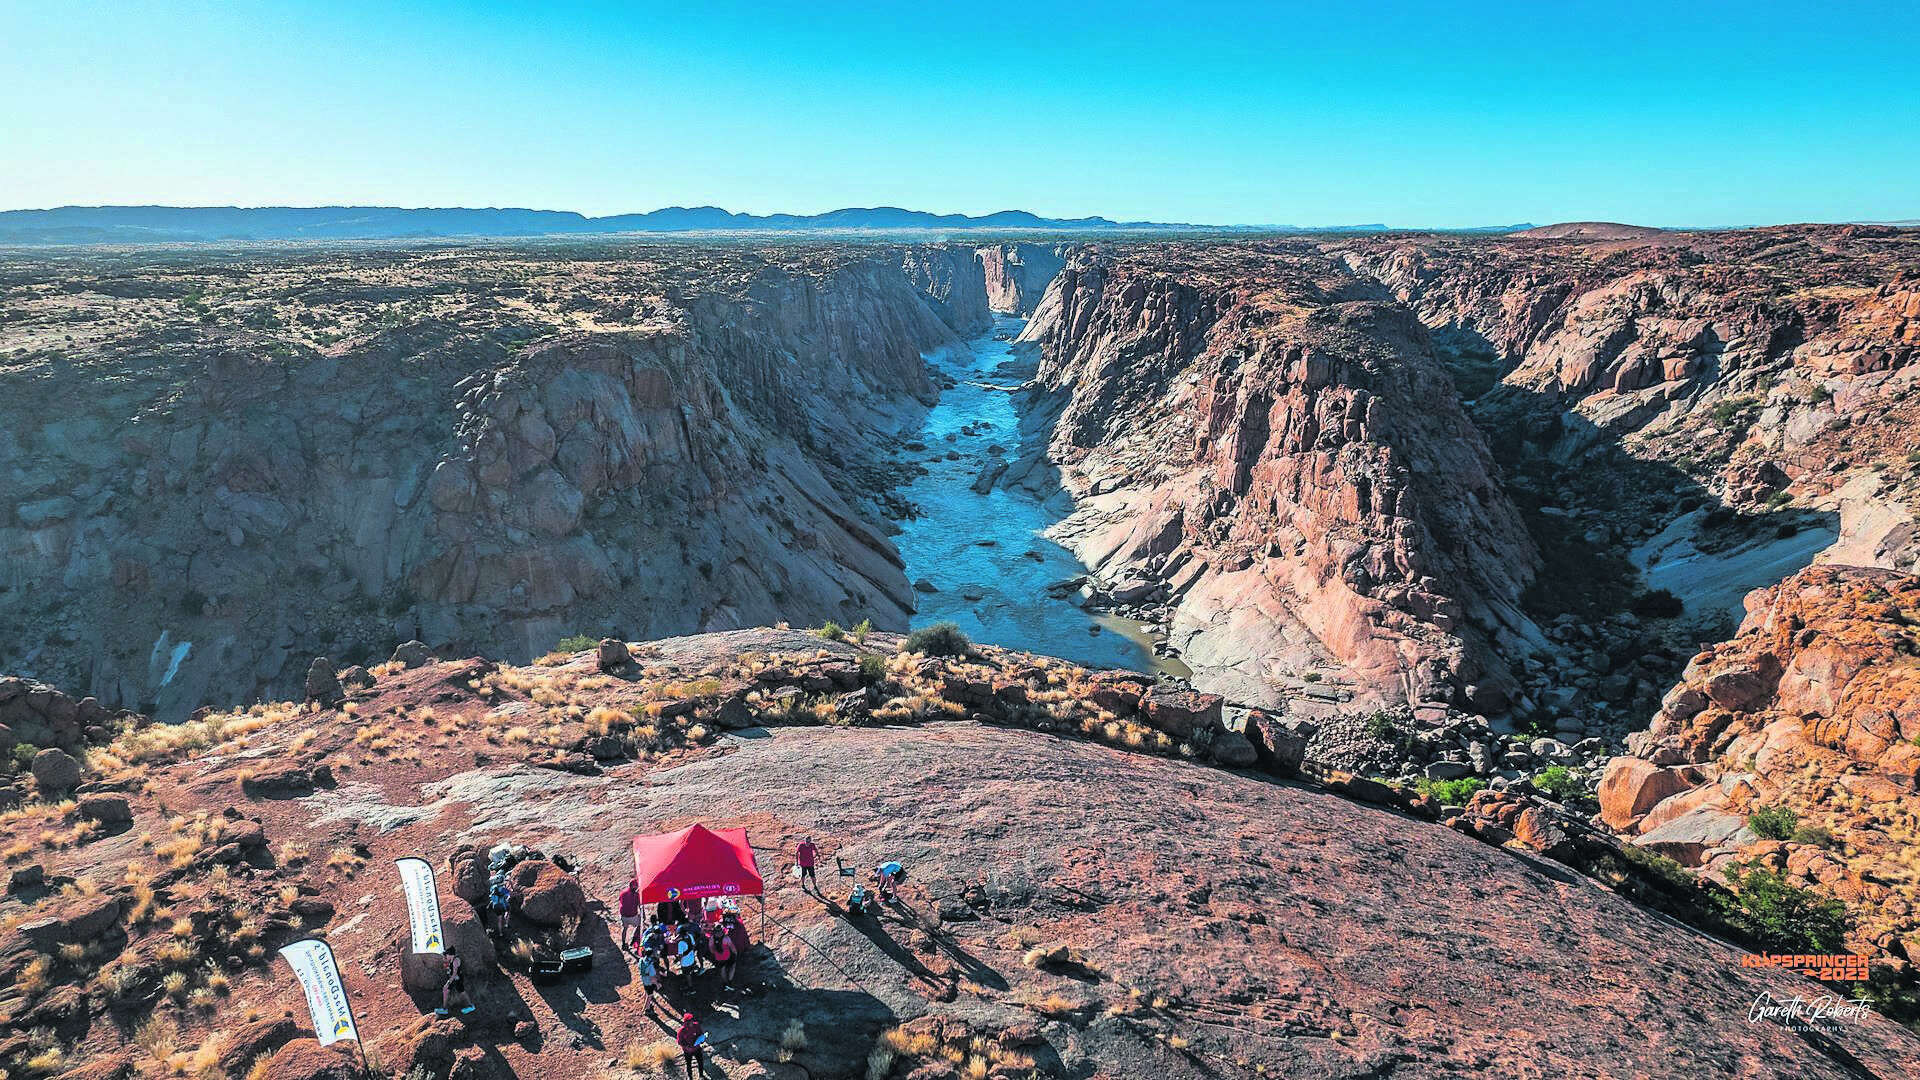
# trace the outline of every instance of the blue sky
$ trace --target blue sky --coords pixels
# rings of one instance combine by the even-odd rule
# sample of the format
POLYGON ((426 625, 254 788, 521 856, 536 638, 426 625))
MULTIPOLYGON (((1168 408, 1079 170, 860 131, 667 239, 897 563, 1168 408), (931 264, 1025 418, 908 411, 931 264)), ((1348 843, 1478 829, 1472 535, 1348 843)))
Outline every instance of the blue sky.
POLYGON ((1455 225, 1604 218, 1666 225, 1920 218, 1920 21, 1909 4, 1593 3, 1534 0, 1525 3, 1067 4, 1036 0, 988 5, 793 3, 46 3, 0 0, 0 209, 94 203, 510 205, 609 213, 695 203, 763 213, 881 204, 974 213, 1017 207, 1045 214, 1224 223, 1455 225))

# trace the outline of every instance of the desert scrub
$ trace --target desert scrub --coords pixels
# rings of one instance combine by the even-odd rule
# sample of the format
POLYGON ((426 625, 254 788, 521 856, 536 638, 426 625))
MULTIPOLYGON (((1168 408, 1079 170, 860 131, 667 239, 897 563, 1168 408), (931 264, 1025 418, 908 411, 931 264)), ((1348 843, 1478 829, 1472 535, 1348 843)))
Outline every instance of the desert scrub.
POLYGON ((829 620, 813 633, 824 640, 835 641, 843 641, 847 636, 846 632, 837 622, 829 620))
POLYGON ((555 653, 576 653, 595 648, 598 644, 597 640, 584 634, 577 633, 560 639, 555 646, 555 653))
POLYGON ((1733 899, 1721 901, 1727 920, 1750 936, 1757 944, 1769 949, 1792 953, 1830 953, 1842 950, 1851 925, 1842 902, 1793 885, 1779 872, 1751 866, 1730 871, 1727 878, 1734 891, 1733 899))
POLYGON ((904 651, 929 656, 965 656, 971 651, 971 643, 955 622, 943 621, 913 631, 907 635, 904 644, 904 651))
POLYGON ((1791 839, 1798 825, 1798 815, 1788 807, 1760 807, 1750 813, 1747 819, 1747 827, 1761 838, 1782 841, 1791 839))
POLYGON ((1477 777, 1464 777, 1447 780, 1416 780, 1413 785, 1416 791, 1429 796, 1444 805, 1463 806, 1478 792, 1486 787, 1486 781, 1477 777))
POLYGON ((1552 765, 1533 778, 1531 782, 1534 787, 1556 801, 1564 803, 1580 798, 1585 794, 1585 789, 1580 779, 1565 765, 1552 765))

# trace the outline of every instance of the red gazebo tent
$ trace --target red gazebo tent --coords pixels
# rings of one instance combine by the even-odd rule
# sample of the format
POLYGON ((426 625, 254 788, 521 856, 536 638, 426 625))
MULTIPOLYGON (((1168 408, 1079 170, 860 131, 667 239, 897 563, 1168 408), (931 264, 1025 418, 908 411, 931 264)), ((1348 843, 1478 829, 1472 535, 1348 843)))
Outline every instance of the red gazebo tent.
POLYGON ((762 896, 763 883, 744 829, 711 830, 697 823, 677 832, 638 836, 633 839, 634 865, 643 903, 711 897, 762 896))

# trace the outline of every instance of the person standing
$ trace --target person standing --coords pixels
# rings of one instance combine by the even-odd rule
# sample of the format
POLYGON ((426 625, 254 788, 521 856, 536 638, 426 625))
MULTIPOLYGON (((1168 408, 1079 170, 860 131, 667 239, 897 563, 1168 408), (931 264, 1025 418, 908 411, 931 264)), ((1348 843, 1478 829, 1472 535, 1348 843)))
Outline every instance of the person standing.
POLYGON ((683 977, 685 989, 691 992, 694 988, 694 977, 698 969, 698 959, 697 948, 693 940, 693 931, 691 927, 683 924, 670 943, 676 968, 683 977))
POLYGON ((708 1038, 692 1012, 684 1013, 681 1025, 676 1033, 676 1041, 682 1051, 688 1079, 693 1080, 704 1075, 704 1052, 708 1038))
POLYGON ((815 872, 818 851, 811 836, 807 836, 801 841, 796 850, 796 859, 800 872, 803 890, 817 893, 818 887, 815 872))
POLYGON ((626 947, 632 939, 637 939, 641 929, 640 911, 641 903, 638 883, 636 878, 630 880, 618 897, 617 905, 621 921, 621 946, 626 947))
POLYGON ((643 997, 645 1012, 650 1016, 654 1006, 654 996, 660 989, 660 962, 636 935, 632 947, 636 960, 643 997))
POLYGON ((463 1015, 474 1012, 474 1005, 466 989, 463 962, 454 949, 450 947, 445 951, 446 977, 442 987, 442 1003, 435 1013, 442 1016, 449 1015, 457 998, 463 1004, 459 1011, 463 1015))

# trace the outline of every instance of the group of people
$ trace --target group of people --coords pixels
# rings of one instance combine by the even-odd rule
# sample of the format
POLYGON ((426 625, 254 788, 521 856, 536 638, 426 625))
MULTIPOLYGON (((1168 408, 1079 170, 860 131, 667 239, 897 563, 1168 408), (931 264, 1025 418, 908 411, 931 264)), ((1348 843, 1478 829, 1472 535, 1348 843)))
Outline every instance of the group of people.
POLYGON ((692 991, 696 975, 707 969, 718 973, 724 986, 732 986, 740 958, 751 945, 750 936, 737 911, 730 906, 708 907, 704 901, 689 912, 689 905, 672 899, 656 905, 651 917, 643 924, 639 882, 632 878, 617 899, 621 922, 621 946, 633 954, 648 1011, 653 1009, 653 997, 669 974, 680 976, 685 990, 692 991))
MULTIPOLYGON (((870 890, 865 882, 856 880, 847 900, 847 911, 851 914, 877 914, 881 902, 892 902, 897 898, 899 887, 906 881, 906 870, 898 860, 889 860, 875 867, 871 875, 874 885, 870 890)), ((820 852, 812 836, 805 836, 795 849, 795 861, 802 889, 817 896, 821 894, 816 875, 820 852)), ((845 876, 854 876, 853 869, 842 867, 840 872, 845 876)))

